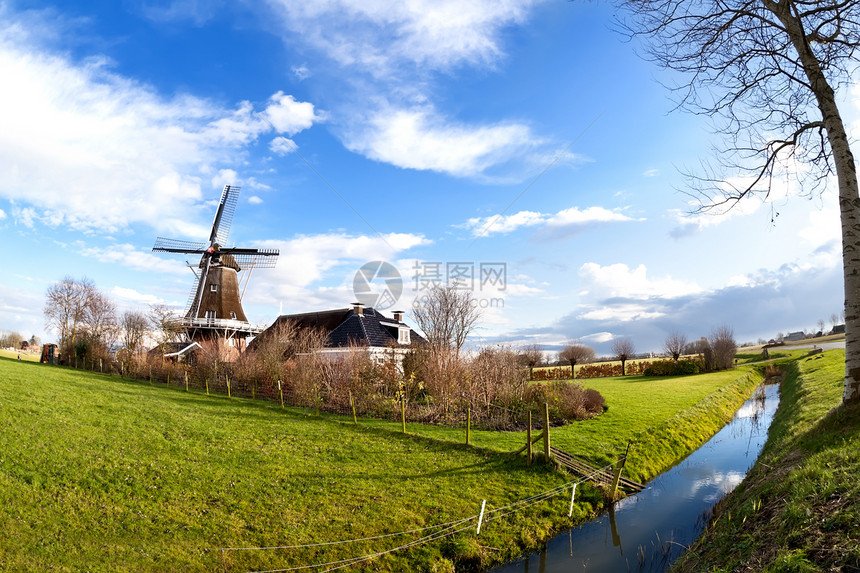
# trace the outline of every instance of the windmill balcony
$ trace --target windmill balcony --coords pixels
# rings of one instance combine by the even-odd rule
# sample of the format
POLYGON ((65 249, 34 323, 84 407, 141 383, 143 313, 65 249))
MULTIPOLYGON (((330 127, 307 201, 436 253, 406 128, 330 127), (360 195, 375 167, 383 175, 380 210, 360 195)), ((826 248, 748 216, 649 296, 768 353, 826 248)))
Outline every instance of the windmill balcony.
POLYGON ((188 329, 193 328, 205 328, 223 330, 239 331, 254 335, 261 333, 265 329, 265 325, 258 325, 245 321, 215 318, 193 318, 185 317, 178 320, 179 324, 188 329))

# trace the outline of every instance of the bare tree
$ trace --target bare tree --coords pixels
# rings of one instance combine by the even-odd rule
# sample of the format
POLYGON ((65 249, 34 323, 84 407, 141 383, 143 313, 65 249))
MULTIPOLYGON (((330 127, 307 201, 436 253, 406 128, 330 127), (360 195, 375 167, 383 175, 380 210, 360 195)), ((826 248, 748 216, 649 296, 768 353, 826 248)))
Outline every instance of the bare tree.
POLYGON ((575 380, 575 365, 591 362, 595 357, 595 352, 591 347, 575 342, 568 345, 560 351, 558 356, 560 361, 564 361, 569 363, 571 368, 571 377, 575 380))
POLYGON ((70 276, 66 276, 62 280, 52 284, 47 288, 44 315, 47 328, 56 331, 59 337, 59 346, 61 354, 65 356, 70 356, 74 349, 79 334, 78 330, 84 321, 89 294, 96 288, 88 278, 77 280, 70 276))
POLYGON ((823 334, 824 333, 825 325, 826 324, 824 319, 820 319, 817 321, 818 331, 823 334))
POLYGON ((632 339, 626 337, 613 339, 612 350, 617 359, 621 361, 622 365, 622 375, 626 375, 625 365, 627 360, 633 357, 635 352, 635 347, 632 339))
POLYGON ((711 335, 709 341, 711 350, 713 354, 713 369, 727 369, 732 367, 737 348, 733 333, 733 329, 724 325, 716 328, 711 335))
POLYGON ((119 321, 120 333, 120 339, 122 346, 121 359, 127 371, 135 357, 139 356, 144 349, 146 339, 149 334, 150 325, 149 320, 146 314, 140 311, 125 311, 120 317, 119 321))
POLYGON ((419 299, 415 301, 412 313, 419 328, 423 331, 431 345, 435 348, 453 348, 458 355, 467 338, 474 328, 481 315, 480 309, 471 292, 450 287, 437 286, 429 290, 419 299))
POLYGON ((823 193, 835 174, 841 218, 846 329, 846 352, 843 403, 860 402, 860 202, 856 166, 834 88, 844 88, 852 84, 860 38, 860 0, 835 0, 827 3, 802 0, 744 0, 728 3, 718 0, 621 0, 627 17, 621 24, 628 33, 647 38, 649 55, 661 66, 686 74, 688 80, 678 87, 679 106, 723 122, 716 129, 726 136, 726 148, 719 151, 719 169, 708 168, 696 178, 701 209, 724 213, 744 197, 758 195, 768 198, 775 182, 793 177, 805 194, 823 193), (725 174, 733 176, 734 185, 725 174))
POLYGON ((107 358, 113 345, 119 335, 119 326, 116 305, 109 297, 93 286, 87 292, 82 321, 82 333, 89 348, 90 358, 107 358))
POLYGON ((676 331, 672 331, 667 337, 664 343, 664 349, 667 354, 671 355, 674 361, 678 360, 687 344, 687 336, 676 331))
POLYGON ((831 332, 832 332, 839 323, 839 316, 835 313, 830 314, 831 332))
POLYGON ((162 304, 154 304, 149 307, 148 317, 153 337, 163 356, 169 343, 181 340, 184 330, 179 321, 179 318, 175 311, 166 305, 162 304))
POLYGON ((0 347, 9 348, 18 348, 23 340, 23 337, 16 331, 0 331, 0 347))
POLYGON ((532 380, 534 367, 542 362, 543 358, 543 354, 539 346, 535 344, 532 344, 521 348, 517 354, 519 361, 529 369, 529 374, 528 378, 532 380))

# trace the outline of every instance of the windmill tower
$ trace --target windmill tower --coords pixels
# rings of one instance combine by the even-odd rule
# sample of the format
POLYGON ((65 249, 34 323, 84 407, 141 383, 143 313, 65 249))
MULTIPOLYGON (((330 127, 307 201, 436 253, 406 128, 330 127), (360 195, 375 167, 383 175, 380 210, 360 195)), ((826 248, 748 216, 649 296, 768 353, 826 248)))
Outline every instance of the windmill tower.
POLYGON ((245 284, 252 268, 271 268, 275 266, 279 250, 233 247, 223 247, 227 239, 238 199, 240 187, 225 185, 213 223, 208 242, 189 242, 158 237, 153 248, 153 252, 177 253, 202 256, 198 264, 188 263, 197 280, 188 300, 186 311, 180 323, 190 341, 198 342, 202 346, 212 348, 227 358, 237 355, 245 349, 247 337, 258 334, 263 328, 249 323, 242 307, 238 273, 245 270, 245 284))

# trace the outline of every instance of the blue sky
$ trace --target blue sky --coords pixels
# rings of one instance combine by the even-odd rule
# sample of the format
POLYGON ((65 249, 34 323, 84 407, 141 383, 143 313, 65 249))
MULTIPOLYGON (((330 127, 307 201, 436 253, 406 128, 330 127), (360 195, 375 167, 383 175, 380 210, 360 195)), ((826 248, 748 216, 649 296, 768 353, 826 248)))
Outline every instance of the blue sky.
MULTIPOLYGON (((483 285, 476 277, 475 296, 486 305, 475 343, 540 344, 549 351, 577 339, 607 354, 613 337, 630 336, 640 351, 658 350, 671 329, 698 338, 727 323, 741 342, 814 327, 842 309, 841 253, 834 188, 809 199, 789 182, 777 181, 769 204, 753 198, 722 216, 694 215, 681 170, 697 168, 717 144, 706 118, 674 111, 670 93, 660 84, 675 80, 635 54, 639 46, 615 33, 609 3, 553 1, 262 1, 0 2, 0 237, 2 241, 0 328, 49 339, 42 315, 45 287, 64 276, 89 277, 124 309, 143 308, 152 302, 183 306, 194 279, 181 257, 150 252, 156 236, 205 241, 223 184, 241 185, 242 192, 230 236, 237 246, 280 248, 277 268, 255 270, 243 299, 250 321, 270 324, 279 314, 344 307, 353 301, 355 272, 368 261, 388 261, 400 270, 404 290, 396 306, 408 310, 430 268, 480 271, 481 266, 504 264, 505 282, 483 285)), ((858 93, 847 91, 842 105, 856 135, 858 93)))

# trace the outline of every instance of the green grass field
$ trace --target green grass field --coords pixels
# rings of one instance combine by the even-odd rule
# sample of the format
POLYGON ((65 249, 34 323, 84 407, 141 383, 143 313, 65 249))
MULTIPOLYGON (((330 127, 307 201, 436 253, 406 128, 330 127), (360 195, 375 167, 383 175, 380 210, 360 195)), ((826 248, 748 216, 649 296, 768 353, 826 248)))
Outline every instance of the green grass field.
POLYGON ((769 440, 749 476, 718 508, 706 534, 672 570, 685 572, 744 571, 783 572, 860 571, 860 481, 860 407, 846 408, 841 405, 844 351, 835 350, 802 359, 788 366, 788 375, 781 387, 781 403, 769 433, 769 440))
MULTIPOLYGON (((219 548, 297 545, 381 535, 443 523, 477 514, 484 498, 491 510, 560 485, 572 478, 546 466, 526 466, 524 457, 504 454, 524 444, 524 432, 473 432, 473 446, 464 445, 463 430, 409 424, 409 435, 400 434, 399 423, 361 420, 358 426, 335 416, 317 417, 271 404, 186 392, 181 389, 14 360, 0 359, 0 523, 4 536, 0 548, 0 570, 123 571, 254 571, 304 566, 390 549, 416 536, 309 549, 220 553, 219 548)), ((554 444, 597 462, 614 459, 631 439, 636 441, 628 466, 634 478, 643 479, 669 466, 717 430, 760 379, 739 370, 709 375, 671 379, 626 378, 589 381, 604 394, 610 409, 597 419, 552 430, 554 444)), ((366 570, 443 570, 478 568, 511 558, 567 523, 567 502, 563 496, 483 526, 480 538, 469 532, 374 559, 366 570)), ((582 486, 573 518, 583 520, 603 501, 596 490, 582 486)))
POLYGON ((39 362, 41 354, 40 352, 20 352, 3 349, 0 349, 0 358, 7 358, 17 360, 17 357, 20 355, 22 361, 39 362))

